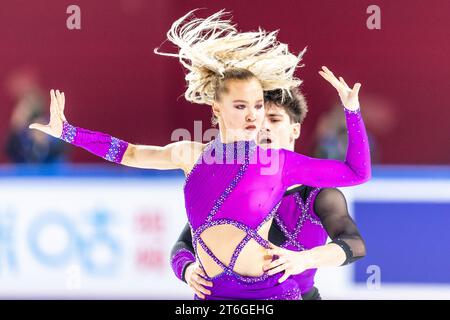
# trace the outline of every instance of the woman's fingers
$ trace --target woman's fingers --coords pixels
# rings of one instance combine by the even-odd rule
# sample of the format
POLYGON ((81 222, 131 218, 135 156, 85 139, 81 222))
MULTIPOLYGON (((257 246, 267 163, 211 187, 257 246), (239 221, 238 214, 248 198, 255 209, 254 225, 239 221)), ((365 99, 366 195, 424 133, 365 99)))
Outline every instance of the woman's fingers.
MULTIPOLYGON (((329 82, 336 88, 341 99, 342 103, 346 108, 354 104, 356 98, 356 105, 357 103, 357 98, 361 84, 357 82, 353 87, 353 89, 348 86, 348 85, 342 77, 339 77, 339 81, 327 67, 322 66, 322 70, 318 73, 329 82)), ((347 109, 353 110, 353 106, 347 109)))
POLYGON ((318 71, 319 74, 329 82, 331 83, 331 79, 329 75, 323 71, 318 71))
POLYGON ((327 66, 322 66, 322 70, 328 74, 332 76, 334 76, 333 72, 326 67, 327 66))
POLYGON ((47 134, 51 134, 51 130, 49 126, 47 125, 43 125, 38 123, 34 123, 30 125, 29 126, 30 129, 34 129, 38 130, 47 134))
POLYGON ((355 83, 354 88, 353 86, 352 93, 351 91, 352 96, 358 96, 360 88, 361 88, 361 84, 359 83, 355 83))
POLYGON ((50 89, 51 103, 50 107, 51 109, 51 114, 57 117, 62 121, 66 121, 66 119, 64 115, 64 110, 65 98, 64 93, 57 90, 56 91, 52 89, 51 91, 50 89))
POLYGON ((43 129, 44 125, 37 123, 32 123, 34 124, 30 124, 29 127, 31 129, 36 129, 42 131, 43 131, 43 129))
POLYGON ((59 109, 59 105, 58 101, 57 94, 54 89, 51 89, 50 92, 51 101, 50 106, 51 115, 61 118, 60 110, 59 109))
POLYGON ((338 90, 340 90, 342 84, 333 76, 335 75, 331 75, 323 71, 319 71, 319 74, 332 85, 338 90))
POLYGON ((58 109, 61 115, 62 111, 62 104, 63 106, 62 98, 61 94, 59 90, 56 90, 56 94, 58 105, 58 109))
POLYGON ((325 72, 333 74, 331 71, 332 70, 329 70, 326 66, 322 66, 322 68, 325 72))
POLYGON ((350 89, 350 88, 343 78, 341 77, 339 77, 340 82, 345 85, 346 88, 350 89))
POLYGON ((203 294, 208 294, 209 296, 212 292, 204 287, 205 286, 212 286, 211 282, 206 280, 201 277, 200 273, 204 273, 199 266, 196 266, 189 277, 188 281, 190 286, 194 289, 194 291, 198 292, 197 296, 204 298, 203 294))
MULTIPOLYGON (((335 84, 339 87, 341 87, 342 82, 339 80, 337 78, 332 71, 327 68, 328 67, 322 66, 322 68, 324 71, 324 72, 333 82, 335 84)), ((338 78, 343 80, 342 77, 340 77, 338 78)), ((345 81, 344 82, 345 84, 345 81)))
POLYGON ((62 105, 61 110, 62 108, 62 113, 64 113, 65 101, 65 97, 64 92, 61 93, 62 97, 62 105))
POLYGON ((56 92, 56 96, 59 107, 62 103, 60 91, 57 89, 56 92))
POLYGON ((327 75, 329 80, 336 89, 342 89, 346 88, 350 89, 348 85, 346 84, 345 80, 341 77, 339 77, 339 81, 336 77, 331 70, 329 70, 326 66, 322 66, 323 71, 325 75, 327 75))
POLYGON ((62 121, 66 120, 61 114, 58 108, 59 103, 63 100, 58 89, 55 94, 55 90, 51 89, 49 95, 50 93, 50 122, 46 125, 35 123, 29 125, 29 129, 35 129, 55 137, 59 137, 62 131, 62 121))
POLYGON ((50 91, 50 110, 51 114, 56 115, 58 115, 59 114, 57 108, 57 103, 54 91, 52 88, 50 91))
POLYGON ((63 103, 61 94, 59 90, 56 90, 57 107, 59 115, 62 119, 63 115, 62 107, 63 109, 63 103))
POLYGON ((199 277, 201 279, 201 283, 208 286, 213 286, 213 283, 210 281, 208 281, 201 277, 206 277, 206 275, 203 269, 199 266, 198 266, 194 269, 194 273, 196 273, 199 277))
POLYGON ((57 89, 57 94, 58 104, 60 111, 63 112, 64 108, 65 100, 63 94, 63 92, 61 92, 58 90, 57 89))
POLYGON ((347 98, 348 104, 349 109, 354 110, 355 110, 358 108, 359 108, 358 96, 361 85, 360 83, 356 83, 350 91, 347 98))

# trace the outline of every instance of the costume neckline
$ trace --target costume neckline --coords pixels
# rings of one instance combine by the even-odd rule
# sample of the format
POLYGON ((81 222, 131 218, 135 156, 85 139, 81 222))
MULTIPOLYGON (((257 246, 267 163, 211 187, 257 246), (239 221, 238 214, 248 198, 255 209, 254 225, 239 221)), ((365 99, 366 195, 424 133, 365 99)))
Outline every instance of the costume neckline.
POLYGON ((245 158, 248 158, 249 154, 256 150, 257 146, 255 140, 240 140, 224 143, 221 140, 220 134, 218 134, 215 139, 211 143, 211 147, 213 150, 214 156, 216 159, 221 159, 222 162, 225 161, 224 163, 233 163, 237 161, 240 162, 244 161, 245 158))
POLYGON ((217 147, 218 146, 222 147, 226 146, 225 147, 237 145, 248 145, 251 147, 256 147, 256 143, 255 140, 238 140, 230 142, 225 143, 221 141, 221 137, 219 133, 212 142, 213 145, 217 147))

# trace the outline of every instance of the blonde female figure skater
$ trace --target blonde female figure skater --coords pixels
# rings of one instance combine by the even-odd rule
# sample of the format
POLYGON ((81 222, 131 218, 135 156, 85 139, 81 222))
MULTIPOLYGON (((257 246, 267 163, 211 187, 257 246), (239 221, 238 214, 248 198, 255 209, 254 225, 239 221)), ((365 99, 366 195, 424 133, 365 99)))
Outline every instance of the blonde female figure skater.
POLYGON ((179 50, 175 55, 188 70, 186 97, 188 101, 210 105, 218 121, 220 135, 207 144, 190 141, 174 142, 163 147, 135 145, 103 133, 72 126, 64 116, 65 94, 51 90, 51 117, 48 125, 32 124, 30 128, 37 129, 85 149, 109 161, 133 167, 155 169, 182 169, 186 175, 184 188, 185 204, 188 220, 193 232, 193 242, 197 259, 205 272, 205 279, 214 283, 214 292, 207 299, 300 299, 300 291, 296 282, 290 279, 279 282, 281 274, 271 275, 262 271, 264 264, 274 258, 266 254, 269 247, 268 232, 273 217, 286 189, 292 185, 303 184, 315 187, 349 186, 363 183, 371 177, 369 148, 365 129, 359 110, 358 92, 360 83, 350 89, 342 78, 338 79, 325 67, 319 73, 337 89, 343 104, 348 126, 349 144, 345 161, 315 159, 284 149, 264 149, 257 146, 255 140, 264 119, 264 90, 281 89, 288 95, 290 88, 301 84, 293 75, 301 56, 292 55, 285 44, 276 41, 276 32, 268 33, 264 31, 238 33, 229 20, 222 19, 223 11, 204 19, 186 20, 190 13, 176 21, 168 33, 168 39, 178 46, 179 50))
MULTIPOLYGON (((303 300, 321 300, 319 289, 315 285, 315 276, 318 268, 327 267, 335 267, 352 263, 364 257, 366 250, 365 243, 348 211, 345 196, 338 188, 315 188, 303 185, 294 186, 285 192, 283 199, 276 213, 268 234, 268 239, 270 243, 281 247, 275 247, 272 252, 279 258, 265 266, 269 274, 283 272, 283 276, 278 281, 291 278, 297 282, 300 289, 303 300), (328 236, 332 241, 326 245, 328 236)), ((264 91, 265 109, 266 113, 263 127, 258 136, 258 144, 265 148, 285 149, 294 151, 296 140, 300 138, 301 127, 308 110, 306 99, 300 91, 294 88, 289 96, 282 100, 281 90, 264 91)), ((176 277, 187 283, 199 298, 203 299, 215 289, 210 282, 203 279, 205 274, 195 259, 195 252, 192 242, 192 233, 187 223, 171 251, 171 265, 176 277)))

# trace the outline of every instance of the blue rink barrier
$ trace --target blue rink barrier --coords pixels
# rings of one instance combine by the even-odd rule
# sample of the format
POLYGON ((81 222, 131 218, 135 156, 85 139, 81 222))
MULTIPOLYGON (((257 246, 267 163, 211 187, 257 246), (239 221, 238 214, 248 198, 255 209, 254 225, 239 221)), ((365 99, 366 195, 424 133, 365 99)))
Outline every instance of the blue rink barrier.
POLYGON ((443 283, 450 284, 450 202, 435 203, 431 202, 358 202, 353 203, 356 214, 355 221, 366 242, 367 254, 365 258, 357 262, 355 266, 355 281, 363 283, 367 280, 366 269, 373 264, 380 268, 383 283, 443 283))
POLYGON ((375 190, 375 194, 356 197, 353 203, 354 217, 360 231, 366 241, 367 253, 366 257, 355 264, 354 279, 355 283, 366 283, 371 266, 375 266, 380 271, 383 284, 427 284, 431 285, 442 284, 450 285, 450 167, 429 166, 425 167, 408 167, 387 166, 374 168, 372 183, 378 186, 375 190))
MULTIPOLYGON (((450 285, 450 201, 450 166, 374 166, 371 181, 366 185, 356 188, 352 198, 349 202, 349 207, 367 246, 367 256, 354 264, 352 283, 359 284, 366 283, 371 266, 376 266, 381 272, 381 279, 383 284, 439 284, 450 285), (442 195, 435 197, 436 191, 442 195)), ((182 181, 184 176, 181 170, 144 170, 106 163, 95 165, 77 165, 65 164, 38 166, 32 165, 0 165, 0 179, 42 178, 61 179, 83 178, 90 179, 112 179, 131 178, 155 180, 161 179, 165 180, 176 179, 182 181)))

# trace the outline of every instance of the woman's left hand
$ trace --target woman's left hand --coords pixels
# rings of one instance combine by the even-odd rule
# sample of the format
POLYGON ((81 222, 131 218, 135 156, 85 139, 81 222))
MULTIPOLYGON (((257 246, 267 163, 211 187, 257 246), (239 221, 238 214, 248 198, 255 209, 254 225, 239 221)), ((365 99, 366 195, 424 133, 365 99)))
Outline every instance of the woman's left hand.
POLYGON ((263 265, 263 270, 265 271, 269 270, 267 274, 272 275, 279 272, 284 271, 283 276, 277 281, 280 283, 284 281, 291 275, 299 274, 308 269, 311 269, 311 261, 309 256, 308 251, 294 251, 286 249, 270 244, 271 249, 268 249, 268 254, 272 256, 278 256, 278 258, 274 260, 263 265))
POLYGON ((358 98, 359 88, 360 90, 361 84, 359 83, 355 83, 352 89, 349 87, 342 77, 339 77, 339 81, 327 67, 321 66, 323 71, 319 71, 319 74, 331 84, 336 88, 341 99, 343 106, 350 111, 354 111, 358 110, 360 106, 358 98))

